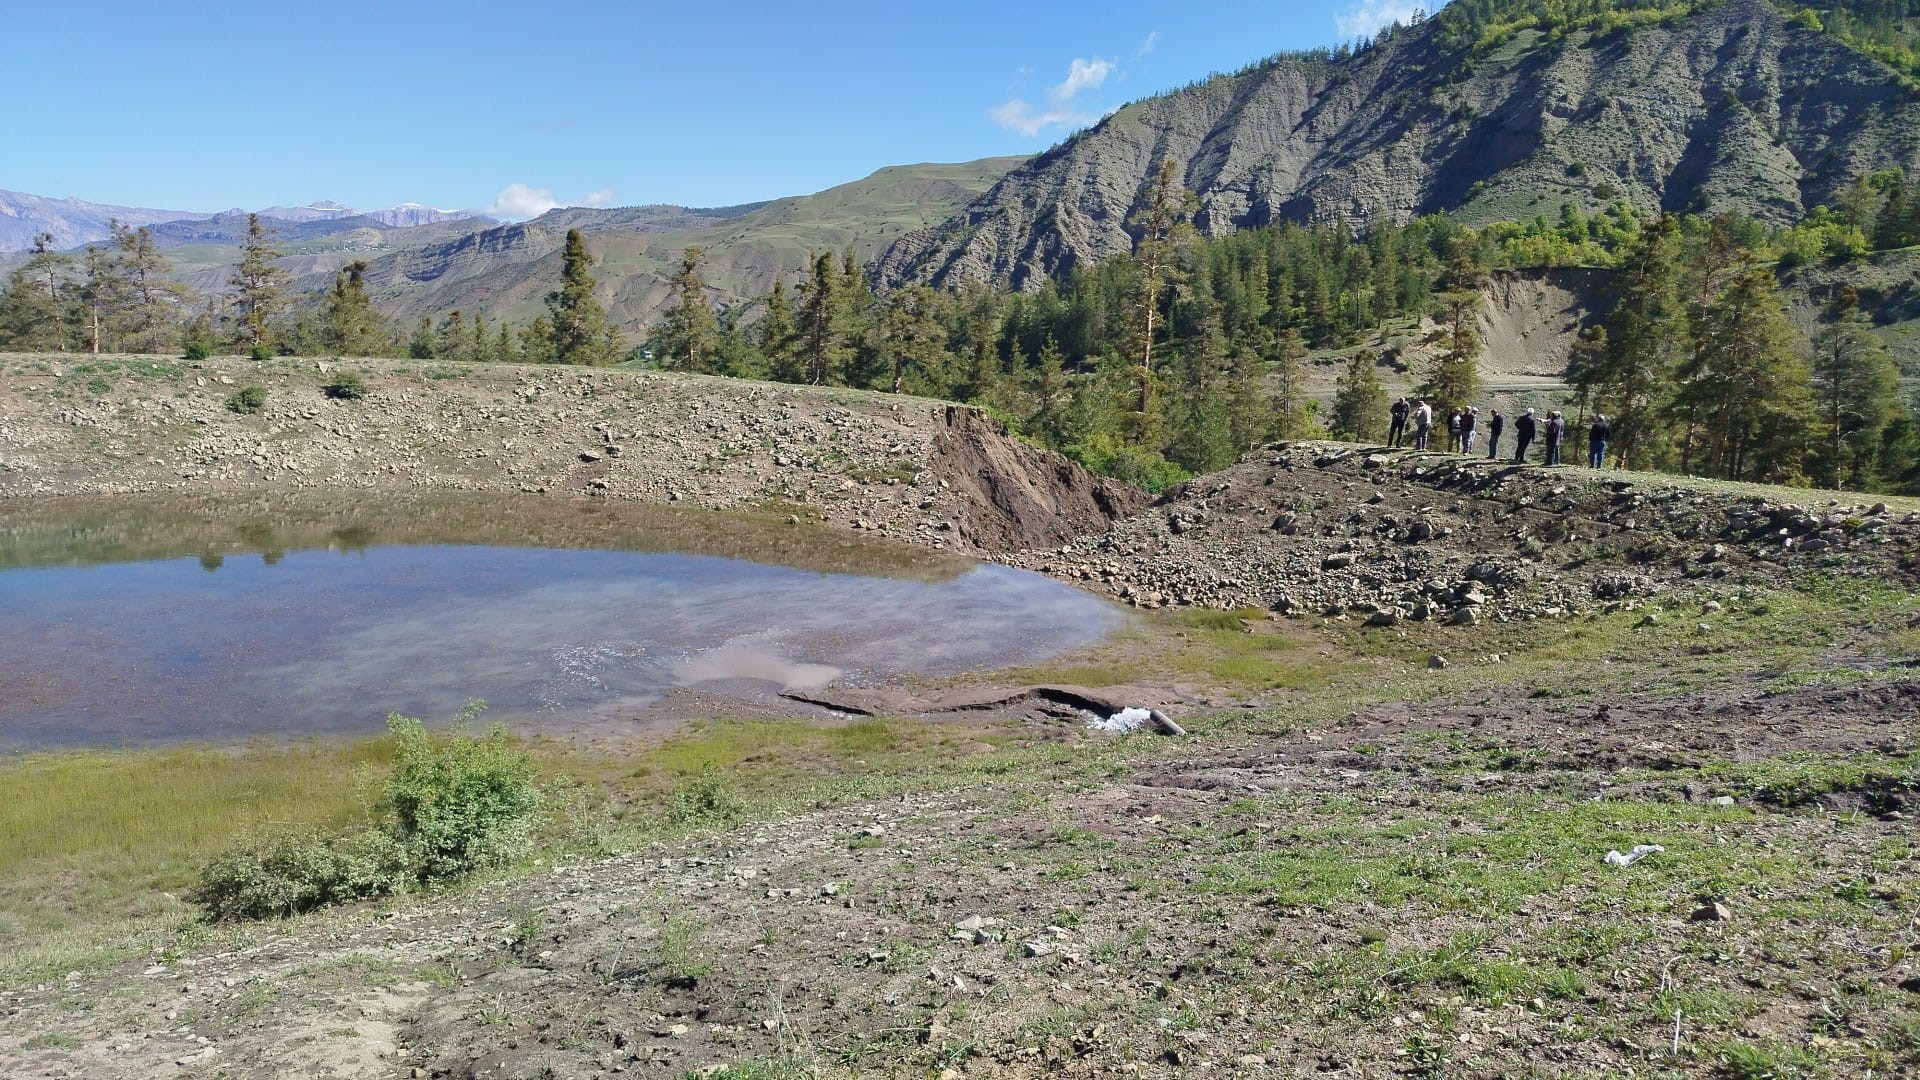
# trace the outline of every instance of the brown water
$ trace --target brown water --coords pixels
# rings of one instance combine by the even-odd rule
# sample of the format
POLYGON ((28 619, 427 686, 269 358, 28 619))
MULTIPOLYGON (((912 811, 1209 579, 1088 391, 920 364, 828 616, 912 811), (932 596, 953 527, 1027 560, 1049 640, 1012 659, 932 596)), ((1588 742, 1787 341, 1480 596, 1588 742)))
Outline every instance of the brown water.
POLYGON ((956 673, 1042 659, 1095 642, 1118 625, 1117 608, 1042 576, 821 530, 719 514, 499 496, 441 496, 417 499, 299 496, 282 499, 70 500, 0 503, 0 746, 11 749, 378 731, 390 711, 431 718, 450 715, 471 697, 486 699, 489 717, 525 727, 630 723, 674 687, 721 688, 743 694, 956 673))

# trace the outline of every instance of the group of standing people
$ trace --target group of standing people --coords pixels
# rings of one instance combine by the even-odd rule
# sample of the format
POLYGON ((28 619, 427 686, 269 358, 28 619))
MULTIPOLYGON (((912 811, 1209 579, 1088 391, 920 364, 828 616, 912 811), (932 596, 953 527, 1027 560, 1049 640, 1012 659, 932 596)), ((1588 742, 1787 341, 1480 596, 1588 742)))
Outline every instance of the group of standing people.
MULTIPOLYGON (((1544 465, 1562 464, 1562 450, 1570 426, 1560 412, 1554 409, 1544 420, 1536 418, 1535 409, 1529 408, 1514 421, 1515 450, 1511 461, 1525 464, 1528 452, 1536 437, 1544 441, 1544 465)), ((1395 447, 1410 445, 1416 449, 1427 450, 1436 423, 1433 408, 1425 399, 1400 397, 1392 404, 1388 444, 1395 447)), ((1475 440, 1481 425, 1476 406, 1453 410, 1446 418, 1447 452, 1470 454, 1475 453, 1475 440)), ((1597 469, 1603 467, 1611 429, 1605 415, 1596 415, 1588 430, 1588 467, 1597 469)), ((1493 409, 1486 423, 1488 460, 1498 459, 1507 418, 1497 409, 1493 409)))

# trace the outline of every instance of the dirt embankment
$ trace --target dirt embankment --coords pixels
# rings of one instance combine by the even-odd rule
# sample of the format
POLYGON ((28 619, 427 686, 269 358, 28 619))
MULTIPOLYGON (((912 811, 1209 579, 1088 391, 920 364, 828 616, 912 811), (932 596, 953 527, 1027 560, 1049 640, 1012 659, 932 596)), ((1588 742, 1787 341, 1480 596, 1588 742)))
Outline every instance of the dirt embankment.
POLYGON ((1171 488, 1146 511, 1051 551, 1022 555, 1015 560, 1141 606, 1259 607, 1289 614, 1360 615, 1380 625, 1433 618, 1455 621, 1571 616, 1695 586, 1770 583, 1819 570, 1912 580, 1920 570, 1920 514, 1893 508, 1869 494, 1841 503, 1828 493, 1806 491, 1806 502, 1787 502, 1781 489, 1742 489, 1649 475, 1515 465, 1505 460, 1323 444, 1278 445, 1250 454, 1234 467, 1171 488))
POLYGON ((1019 442, 975 411, 924 400, 847 391, 629 371, 510 366, 216 359, 194 364, 154 358, 0 357, 0 496, 312 489, 424 489, 547 493, 571 497, 630 499, 714 508, 806 506, 830 523, 969 554, 994 555, 1095 530, 1144 501, 1138 493, 1019 442), (322 389, 346 369, 363 374, 368 393, 358 400, 337 400, 322 389), (253 415, 230 410, 227 399, 248 384, 266 388, 266 405, 253 415))

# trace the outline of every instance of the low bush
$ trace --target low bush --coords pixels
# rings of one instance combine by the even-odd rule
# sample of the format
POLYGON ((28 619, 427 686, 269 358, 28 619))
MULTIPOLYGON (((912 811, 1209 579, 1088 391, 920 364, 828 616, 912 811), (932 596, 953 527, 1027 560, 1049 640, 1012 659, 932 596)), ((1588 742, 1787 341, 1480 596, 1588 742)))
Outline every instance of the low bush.
POLYGON ((286 835, 228 851, 203 868, 199 884, 189 896, 214 920, 279 918, 333 904, 369 899, 402 890, 411 879, 405 848, 384 830, 369 829, 337 836, 312 833, 286 835))
POLYGON ((669 795, 666 816, 670 823, 690 826, 731 824, 742 819, 746 813, 746 804, 723 779, 709 771, 682 781, 673 788, 669 795))
POLYGON ((272 349, 264 345, 256 345, 250 350, 249 357, 256 362, 265 362, 274 359, 275 355, 272 349))
MULTIPOLYGON (((529 758, 498 727, 484 736, 428 731, 418 720, 394 714, 388 724, 395 742, 395 762, 381 801, 383 820, 374 826, 344 834, 297 833, 237 846, 206 864, 190 897, 212 920, 281 918, 332 904, 378 898, 416 885, 442 884, 478 869, 502 864, 526 849, 542 799, 529 758)), ((460 714, 461 722, 474 720, 482 706, 476 701, 460 714)))
MULTIPOLYGON (((445 880, 507 861, 526 847, 540 798, 528 756, 510 744, 503 729, 496 728, 484 737, 428 732, 418 720, 395 714, 389 718, 389 729, 396 739, 395 770, 386 787, 385 803, 393 815, 393 827, 423 882, 445 880)), ((460 719, 471 720, 479 710, 470 705, 460 719)))
POLYGON ((204 361, 212 355, 212 346, 205 341, 195 340, 186 343, 183 350, 183 359, 190 361, 204 361))
POLYGON ((230 411, 241 414, 251 414, 259 412, 265 405, 268 395, 267 391, 263 386, 251 385, 242 388, 229 397, 226 402, 226 406, 230 411))
POLYGON ((338 376, 334 381, 323 386, 322 390, 330 398, 338 400, 358 400, 366 397, 367 387, 363 377, 354 372, 345 372, 338 376))

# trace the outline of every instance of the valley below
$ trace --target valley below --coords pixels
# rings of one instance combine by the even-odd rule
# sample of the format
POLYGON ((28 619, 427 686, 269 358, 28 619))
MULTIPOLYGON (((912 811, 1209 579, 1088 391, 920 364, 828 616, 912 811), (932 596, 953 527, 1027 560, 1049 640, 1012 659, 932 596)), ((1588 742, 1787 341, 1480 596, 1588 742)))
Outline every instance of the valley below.
MULTIPOLYGON (((384 540, 601 548, 648 528, 696 533, 701 550, 808 571, 947 580, 964 566, 1047 575, 1113 618, 1093 638, 1041 650, 1005 631, 997 658, 821 692, 831 706, 702 690, 675 697, 671 725, 526 732, 554 808, 529 858, 461 885, 265 923, 208 923, 182 897, 200 863, 242 833, 358 821, 377 743, 355 738, 9 753, 0 765, 0 1072, 24 1077, 1077 1076, 1898 1076, 1920 1070, 1916 713, 1920 706, 1920 502, 1317 442, 1272 444, 1151 498, 1014 438, 977 410, 913 397, 622 370, 390 361, 0 355, 0 570, 338 550, 356 503, 449 506, 433 524, 386 524, 384 540), (1104 731, 1088 702, 1159 709, 1186 733, 1104 731), (228 406, 249 385, 266 392, 257 412, 228 406), (67 514, 57 546, 44 523, 50 507, 67 514)), ((915 615, 932 641, 983 632, 953 605, 915 615)), ((900 605, 891 592, 821 602, 900 605)))

